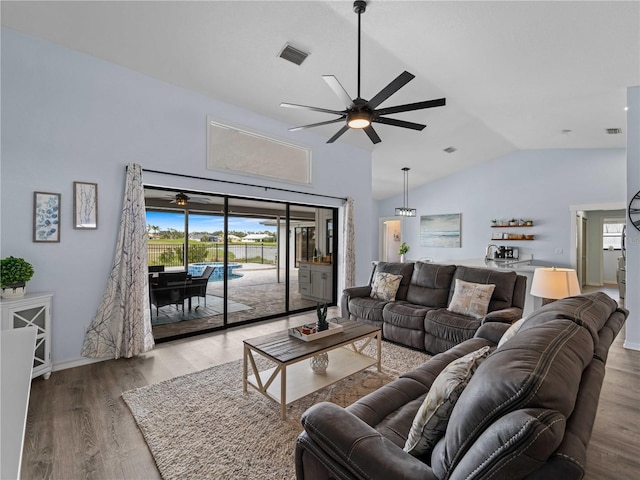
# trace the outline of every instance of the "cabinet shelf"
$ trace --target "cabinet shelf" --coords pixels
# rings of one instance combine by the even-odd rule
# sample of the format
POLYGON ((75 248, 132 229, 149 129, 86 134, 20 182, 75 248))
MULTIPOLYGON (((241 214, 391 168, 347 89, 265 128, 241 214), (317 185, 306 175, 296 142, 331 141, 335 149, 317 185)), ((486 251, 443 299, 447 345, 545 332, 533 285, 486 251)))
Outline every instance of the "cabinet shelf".
POLYGON ((491 228, 527 228, 535 226, 533 225, 535 224, 530 224, 528 225, 492 225, 491 228))

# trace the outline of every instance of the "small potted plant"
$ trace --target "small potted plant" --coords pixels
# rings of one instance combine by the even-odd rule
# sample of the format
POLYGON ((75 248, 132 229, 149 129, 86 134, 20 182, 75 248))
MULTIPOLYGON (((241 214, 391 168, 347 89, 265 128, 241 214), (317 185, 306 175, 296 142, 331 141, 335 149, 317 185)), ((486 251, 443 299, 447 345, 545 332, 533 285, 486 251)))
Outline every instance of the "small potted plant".
POLYGON ((326 303, 322 304, 317 302, 317 331, 323 331, 329 328, 328 322, 326 318, 327 316, 327 308, 328 308, 326 303))
POLYGON ((498 223, 497 219, 493 219, 491 220, 492 226, 492 227, 496 227, 498 223))
POLYGON ((25 283, 31 279, 34 274, 34 270, 31 264, 26 261, 22 258, 18 258, 11 256, 0 260, 0 286, 2 289, 2 296, 7 298, 12 297, 20 297, 24 296, 26 290, 25 283))
POLYGON ((401 242, 403 243, 401 244, 398 252, 400 256, 400 260, 403 264, 404 263, 406 254, 410 249, 410 248, 405 242, 401 242))
POLYGON ((518 222, 517 219, 513 218, 509 221, 509 225, 512 226, 517 226, 518 222))

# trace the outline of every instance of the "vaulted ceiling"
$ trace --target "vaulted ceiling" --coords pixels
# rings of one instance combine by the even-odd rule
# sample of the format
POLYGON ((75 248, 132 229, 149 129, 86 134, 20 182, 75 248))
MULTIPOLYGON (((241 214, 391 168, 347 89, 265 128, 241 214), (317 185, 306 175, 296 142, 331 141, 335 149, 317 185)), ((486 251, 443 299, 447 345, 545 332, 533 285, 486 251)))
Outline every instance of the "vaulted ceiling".
MULTIPOLYGON (((374 146, 362 131, 348 131, 339 140, 373 151, 373 193, 378 200, 402 193, 402 166, 411 167, 410 187, 423 184, 517 150, 555 148, 624 148, 626 143, 625 118, 626 87, 640 84, 640 1, 553 1, 395 1, 371 0, 362 18, 362 97, 370 98, 405 69, 417 77, 381 105, 388 106, 445 97, 448 106, 394 115, 401 119, 429 125, 421 132, 383 125, 375 127, 383 142, 374 146), (606 134, 609 128, 621 128, 621 135, 606 134), (443 152, 448 147, 455 147, 455 153, 443 152)), ((293 127, 335 118, 328 114, 280 108, 281 101, 341 110, 345 108, 321 78, 327 74, 335 75, 352 97, 356 97, 357 19, 350 1, 137 1, 14 2, 2 0, 1 24, 273 118, 293 127), (287 42, 310 55, 299 67, 277 56, 287 42)), ((328 139, 341 127, 337 123, 313 130, 328 139)))

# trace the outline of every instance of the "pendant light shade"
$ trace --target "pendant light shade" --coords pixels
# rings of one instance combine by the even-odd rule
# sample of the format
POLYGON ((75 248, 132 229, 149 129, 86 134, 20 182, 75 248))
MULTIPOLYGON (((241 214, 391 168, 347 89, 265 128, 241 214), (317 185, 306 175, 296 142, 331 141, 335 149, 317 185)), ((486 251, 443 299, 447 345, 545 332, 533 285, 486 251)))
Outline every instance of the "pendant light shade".
POLYGON ((416 209, 408 207, 408 173, 411 168, 405 167, 402 169, 404 173, 403 206, 395 209, 395 216, 412 217, 416 217, 416 209))

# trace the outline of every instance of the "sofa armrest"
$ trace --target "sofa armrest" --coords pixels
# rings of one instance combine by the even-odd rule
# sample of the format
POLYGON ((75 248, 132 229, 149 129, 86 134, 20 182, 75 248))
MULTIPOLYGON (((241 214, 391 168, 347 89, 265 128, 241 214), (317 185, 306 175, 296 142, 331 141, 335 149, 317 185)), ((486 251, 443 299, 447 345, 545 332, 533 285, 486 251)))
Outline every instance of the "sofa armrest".
POLYGON ((510 326, 510 324, 499 322, 488 322, 481 325, 479 329, 475 332, 474 338, 480 338, 488 340, 492 342, 497 345, 499 341, 502 336, 510 326))
POLYGON ((404 451, 359 418, 337 405, 327 402, 321 402, 309 408, 302 416, 302 423, 309 438, 319 446, 325 455, 351 473, 355 478, 420 478, 426 480, 436 480, 431 467, 404 451))
POLYGON ((498 310, 487 313, 482 322, 483 324, 487 322, 501 322, 510 324, 522 318, 523 310, 517 307, 511 307, 504 309, 498 310))
POLYGON ((359 286, 347 288, 343 290, 342 296, 340 304, 341 308, 341 313, 342 317, 346 318, 350 318, 348 307, 349 299, 356 297, 368 297, 371 292, 371 286, 367 285, 368 286, 359 286))

